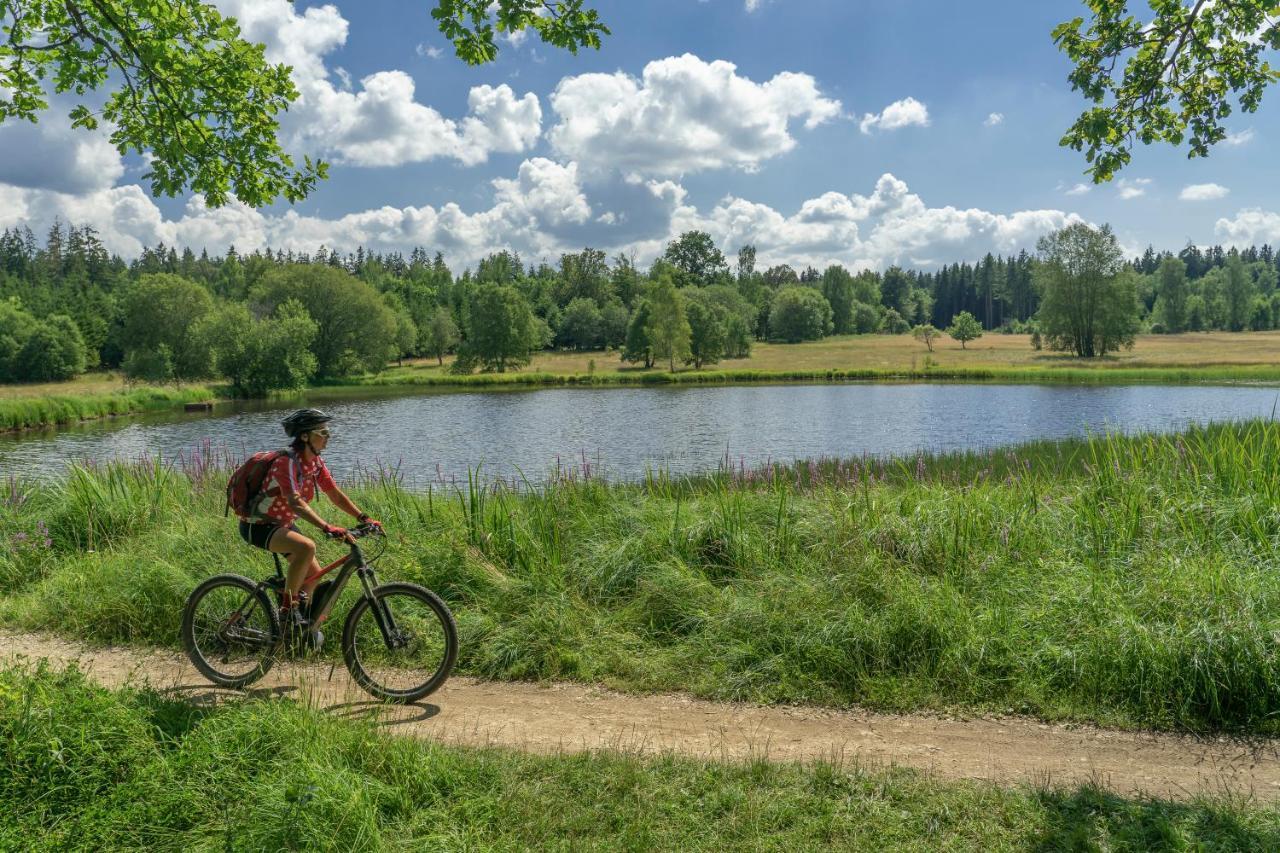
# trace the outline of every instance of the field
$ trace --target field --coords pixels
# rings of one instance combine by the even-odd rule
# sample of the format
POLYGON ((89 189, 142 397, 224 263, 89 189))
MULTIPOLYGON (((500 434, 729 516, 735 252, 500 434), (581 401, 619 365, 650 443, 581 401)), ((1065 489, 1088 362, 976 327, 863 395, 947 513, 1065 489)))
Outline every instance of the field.
MULTIPOLYGON (((411 494, 392 481, 356 483, 357 498, 395 531, 387 561, 397 576, 422 582, 445 595, 460 616, 462 672, 495 679, 575 680, 637 691, 684 690, 707 698, 904 710, 1008 712, 1126 727, 1275 734, 1280 730, 1280 575, 1275 570, 1280 488, 1280 424, 1267 421, 1159 437, 1040 444, 1009 451, 883 463, 857 459, 631 485, 569 479, 534 494, 502 488, 411 494)), ((144 465, 77 468, 58 484, 0 483, 0 520, 10 535, 0 555, 0 622, 103 641, 173 646, 182 602, 199 578, 219 570, 260 575, 264 563, 221 517, 223 474, 194 458, 186 471, 144 465)))

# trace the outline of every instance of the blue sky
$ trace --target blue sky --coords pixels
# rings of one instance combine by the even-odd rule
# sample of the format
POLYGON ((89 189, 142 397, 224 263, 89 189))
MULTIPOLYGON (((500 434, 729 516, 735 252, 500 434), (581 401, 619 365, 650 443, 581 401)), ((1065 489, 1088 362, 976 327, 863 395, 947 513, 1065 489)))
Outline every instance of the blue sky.
POLYGON ((1199 161, 1169 147, 1139 147, 1121 182, 1090 186, 1081 155, 1056 144, 1084 103, 1065 80, 1070 67, 1048 36, 1057 22, 1085 13, 1081 0, 955 4, 929 0, 598 0, 596 6, 613 31, 600 50, 571 55, 529 39, 503 44, 498 62, 475 69, 461 64, 435 29, 426 2, 309 3, 280 0, 217 0, 275 60, 290 63, 303 96, 284 124, 288 147, 332 160, 332 179, 297 207, 205 209, 199 199, 151 199, 138 185, 139 163, 119 160, 106 144, 50 118, 37 129, 0 126, 0 227, 27 222, 38 228, 56 216, 97 226, 113 249, 128 255, 159 240, 208 248, 276 246, 441 250, 457 269, 498 248, 513 248, 532 262, 589 245, 648 261, 682 229, 707 229, 728 255, 745 242, 757 244, 762 262, 882 268, 892 263, 921 267, 1033 247, 1039 234, 1076 219, 1113 225, 1126 248, 1179 248, 1185 244, 1280 242, 1273 159, 1266 154, 1280 126, 1275 92, 1256 114, 1232 117, 1233 140, 1199 161))

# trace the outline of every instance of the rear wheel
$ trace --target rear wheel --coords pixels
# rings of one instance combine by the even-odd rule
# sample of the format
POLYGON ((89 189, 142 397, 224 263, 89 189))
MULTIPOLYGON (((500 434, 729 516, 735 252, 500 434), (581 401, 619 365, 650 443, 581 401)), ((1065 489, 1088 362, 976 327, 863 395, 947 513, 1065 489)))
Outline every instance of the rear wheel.
POLYGON ((438 689, 448 677, 456 660, 458 646, 456 625, 448 608, 436 594, 416 584, 392 583, 379 586, 373 590, 374 601, 365 596, 357 602, 345 621, 342 644, 345 663, 357 683, 371 694, 386 701, 406 703, 417 701, 438 689))
POLYGON ((191 593, 184 609, 181 630, 183 644, 193 664, 207 678, 219 687, 241 688, 259 679, 271 668, 280 631, 278 614, 266 593, 252 581, 242 576, 227 574, 208 578, 191 593))

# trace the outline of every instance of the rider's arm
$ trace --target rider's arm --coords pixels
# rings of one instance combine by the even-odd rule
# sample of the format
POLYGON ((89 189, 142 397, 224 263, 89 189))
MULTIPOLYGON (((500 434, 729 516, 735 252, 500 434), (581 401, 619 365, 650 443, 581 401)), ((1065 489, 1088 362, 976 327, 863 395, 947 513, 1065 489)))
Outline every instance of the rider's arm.
POLYGON ((324 493, 338 508, 359 520, 363 517, 367 517, 336 484, 329 488, 323 488, 324 493))

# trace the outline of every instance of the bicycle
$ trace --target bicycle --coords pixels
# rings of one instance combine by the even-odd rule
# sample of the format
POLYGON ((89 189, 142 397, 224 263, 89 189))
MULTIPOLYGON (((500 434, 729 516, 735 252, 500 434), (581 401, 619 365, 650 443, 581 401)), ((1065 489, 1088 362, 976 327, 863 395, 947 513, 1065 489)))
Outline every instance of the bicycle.
MULTIPOLYGON (((417 584, 401 582, 379 584, 371 564, 381 557, 386 548, 367 561, 357 541, 382 530, 367 523, 351 529, 350 553, 307 577, 308 584, 338 569, 337 577, 316 584, 304 626, 310 634, 326 622, 334 605, 353 574, 361 581, 362 594, 345 619, 341 643, 344 663, 358 685, 382 701, 413 703, 437 690, 448 677, 456 660, 458 645, 456 623, 445 603, 433 592, 417 584), (426 680, 415 680, 425 671, 426 680)), ((183 644, 192 663, 208 680, 221 687, 241 689, 263 677, 281 654, 289 651, 289 640, 277 602, 285 587, 285 577, 278 555, 274 554, 276 576, 257 582, 238 574, 220 574, 203 581, 189 596, 183 611, 181 633, 183 644)))

